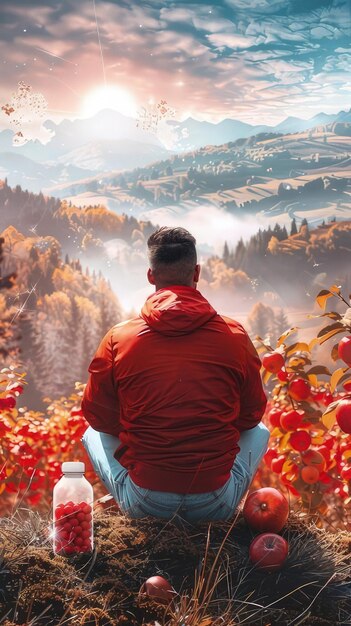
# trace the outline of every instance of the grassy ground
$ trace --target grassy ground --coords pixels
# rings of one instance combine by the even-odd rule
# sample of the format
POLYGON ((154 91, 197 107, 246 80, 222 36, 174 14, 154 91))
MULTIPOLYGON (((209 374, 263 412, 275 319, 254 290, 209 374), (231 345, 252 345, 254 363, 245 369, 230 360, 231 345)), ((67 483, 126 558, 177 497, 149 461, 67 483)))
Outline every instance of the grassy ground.
POLYGON ((344 532, 331 534, 293 516, 282 533, 289 543, 289 558, 280 572, 268 573, 252 568, 248 558, 248 548, 253 535, 239 514, 232 524, 222 523, 194 527, 177 521, 168 522, 146 518, 142 520, 130 520, 112 507, 104 510, 98 507, 94 512, 95 548, 93 555, 77 555, 69 558, 52 554, 51 520, 26 509, 17 509, 13 516, 0 519, 0 624, 7 626, 61 626, 66 625, 137 626, 232 626, 240 624, 251 626, 345 625, 351 623, 351 536, 344 532), (162 575, 170 581, 177 593, 174 602, 168 607, 150 600, 138 592, 146 578, 157 574, 162 575))

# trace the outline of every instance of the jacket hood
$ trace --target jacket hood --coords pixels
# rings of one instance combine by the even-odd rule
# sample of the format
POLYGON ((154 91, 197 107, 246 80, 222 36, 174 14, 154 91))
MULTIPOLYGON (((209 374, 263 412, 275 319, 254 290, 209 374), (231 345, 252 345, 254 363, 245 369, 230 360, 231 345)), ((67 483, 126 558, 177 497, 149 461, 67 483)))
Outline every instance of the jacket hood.
POLYGON ((154 330, 162 334, 170 336, 189 334, 205 324, 217 314, 215 310, 197 289, 191 287, 175 285, 160 289, 148 297, 141 311, 141 316, 148 325, 154 330))

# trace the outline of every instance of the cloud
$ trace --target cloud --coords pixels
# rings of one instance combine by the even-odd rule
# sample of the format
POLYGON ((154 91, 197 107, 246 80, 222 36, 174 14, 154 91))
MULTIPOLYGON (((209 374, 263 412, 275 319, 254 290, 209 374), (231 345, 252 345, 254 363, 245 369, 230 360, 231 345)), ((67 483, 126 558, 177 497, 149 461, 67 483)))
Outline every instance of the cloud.
POLYGON ((345 71, 345 73, 350 71, 351 63, 351 53, 345 53, 343 54, 339 54, 335 57, 329 56, 326 59, 326 61, 323 66, 323 71, 328 72, 345 71))
POLYGON ((229 47, 233 50, 240 49, 246 49, 251 47, 255 43, 256 39, 252 37, 249 37, 242 35, 234 33, 233 34, 227 33, 216 33, 207 36, 209 41, 217 48, 229 47))
MULTIPOLYGON (((81 0, 68 0, 58 3, 53 0, 43 3, 37 0, 29 4, 24 0, 5 0, 2 4, 2 30, 0 40, 1 76, 0 97, 5 100, 20 80, 26 80, 45 95, 52 113, 60 110, 79 115, 81 104, 87 92, 105 81, 130 90, 140 107, 151 98, 164 98, 181 113, 191 110, 199 115, 219 118, 237 116, 246 121, 272 123, 294 113, 294 98, 305 94, 307 112, 310 97, 316 98, 322 80, 334 89, 335 111, 338 105, 339 84, 348 82, 350 19, 347 0, 251 0, 218 0, 214 3, 158 0, 146 4, 140 0, 118 1, 96 0, 101 49, 99 45, 92 3, 81 0), (265 105, 266 101, 272 103, 271 115, 265 105), (311 92, 308 86, 313 84, 319 88, 311 92)), ((321 111, 325 102, 321 90, 321 111)), ((344 108, 351 105, 350 99, 343 103, 344 108)), ((349 91, 345 89, 344 96, 349 98, 349 91)), ((332 93, 327 103, 331 107, 332 93)))
POLYGON ((203 206, 199 203, 198 205, 184 210, 178 207, 174 208, 158 208, 140 214, 139 218, 152 221, 151 222, 160 226, 168 226, 172 227, 181 226, 187 229, 195 236, 198 246, 207 248, 210 247, 211 251, 217 254, 221 254, 223 247, 223 232, 227 233, 227 240, 230 247, 234 246, 241 236, 245 239, 256 233, 260 226, 255 217, 249 217, 245 220, 240 220, 236 218, 229 213, 217 207, 208 205, 203 206))
MULTIPOLYGON (((270 14, 279 11, 284 8, 286 8, 286 1, 282 0, 250 0, 250 11, 257 13, 270 14)), ((248 5, 247 0, 226 0, 225 4, 229 7, 235 10, 248 10, 248 5)))

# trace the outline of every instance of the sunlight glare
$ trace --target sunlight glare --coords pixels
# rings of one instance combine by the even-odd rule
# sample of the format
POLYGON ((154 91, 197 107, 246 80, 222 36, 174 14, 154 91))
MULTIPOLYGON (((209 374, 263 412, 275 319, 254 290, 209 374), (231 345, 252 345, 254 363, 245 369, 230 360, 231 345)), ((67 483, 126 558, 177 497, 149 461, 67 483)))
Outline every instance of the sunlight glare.
POLYGON ((123 88, 110 85, 98 87, 87 94, 83 102, 82 116, 86 117, 90 117, 102 110, 108 109, 112 109, 120 113, 129 117, 135 117, 137 113, 137 105, 131 93, 123 88))

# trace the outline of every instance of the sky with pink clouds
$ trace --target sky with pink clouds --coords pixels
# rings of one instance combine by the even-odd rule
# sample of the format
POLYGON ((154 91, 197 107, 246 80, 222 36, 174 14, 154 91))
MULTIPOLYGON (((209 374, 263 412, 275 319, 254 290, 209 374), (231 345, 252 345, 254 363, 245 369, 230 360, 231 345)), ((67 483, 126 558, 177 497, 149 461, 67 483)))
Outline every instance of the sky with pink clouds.
MULTIPOLYGON (((4 0, 1 4, 0 48, 0 106, 10 101, 19 81, 25 81, 36 92, 43 93, 48 103, 48 117, 58 120, 64 117, 73 118, 82 116, 84 99, 93 90, 105 84, 126 90, 140 108, 151 99, 158 101, 163 98, 176 109, 176 119, 184 119, 189 116, 216 122, 229 117, 252 123, 275 124, 291 115, 308 118, 320 112, 332 113, 351 108, 351 4, 348 0, 218 0, 214 2, 126 1, 88 0, 42 1, 4 0)), ((101 103, 101 109, 110 106, 108 101, 101 103)), ((1 110, 0 127, 6 114, 1 110)))

